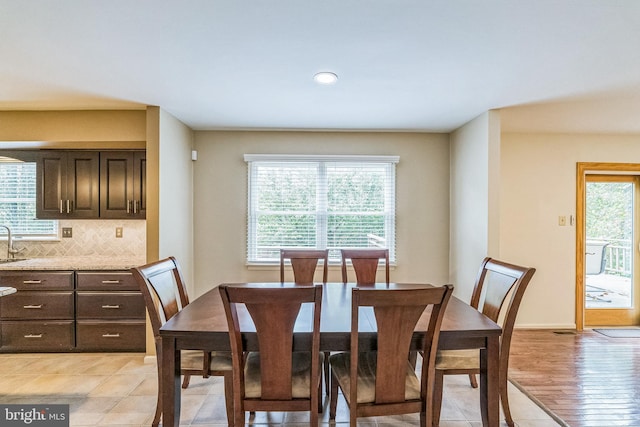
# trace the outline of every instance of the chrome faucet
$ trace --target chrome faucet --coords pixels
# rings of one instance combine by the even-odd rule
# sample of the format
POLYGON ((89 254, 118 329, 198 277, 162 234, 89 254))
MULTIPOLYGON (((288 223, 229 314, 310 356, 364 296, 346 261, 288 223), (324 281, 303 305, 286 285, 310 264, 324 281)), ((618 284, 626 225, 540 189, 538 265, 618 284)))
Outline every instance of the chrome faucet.
POLYGON ((9 227, 5 225, 0 225, 0 227, 4 227, 7 231, 7 258, 14 258, 16 253, 18 253, 25 249, 24 248, 18 249, 14 248, 13 245, 13 241, 11 231, 9 227))

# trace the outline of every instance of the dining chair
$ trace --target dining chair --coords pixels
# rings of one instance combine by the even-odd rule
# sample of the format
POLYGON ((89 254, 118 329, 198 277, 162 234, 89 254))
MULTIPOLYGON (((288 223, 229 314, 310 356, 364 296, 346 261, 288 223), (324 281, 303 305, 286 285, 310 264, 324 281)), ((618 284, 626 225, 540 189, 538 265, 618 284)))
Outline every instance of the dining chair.
MULTIPOLYGON (((189 304, 189 300, 180 266, 174 256, 130 269, 139 285, 148 311, 154 337, 158 371, 158 394, 155 414, 152 423, 152 427, 158 427, 162 412, 161 361, 161 339, 159 333, 160 328, 171 318, 189 304)), ((224 383, 228 425, 233 426, 232 389, 232 364, 230 352, 204 352, 200 350, 181 350, 181 372, 184 377, 182 388, 188 388, 190 376, 195 375, 200 375, 206 378, 210 376, 224 376, 224 383)))
POLYGON ((328 267, 328 250, 294 249, 280 249, 280 281, 284 283, 285 277, 285 263, 288 259, 292 267, 294 282, 297 284, 313 284, 318 263, 321 259, 323 262, 323 268, 322 283, 327 283, 328 267))
POLYGON ((441 287, 430 287, 407 289, 389 289, 353 288, 352 293, 350 352, 331 354, 330 363, 332 374, 330 408, 330 420, 335 420, 338 392, 340 388, 350 410, 350 426, 356 427, 358 417, 393 415, 408 413, 420 413, 420 426, 430 426, 433 419, 433 379, 440 328, 446 307, 453 291, 453 286, 448 285, 441 287), (416 325, 423 315, 428 316, 428 327, 424 337, 420 341, 423 354, 420 378, 408 359, 416 325), (377 324, 377 342, 374 348, 359 348, 359 335, 359 325, 370 323, 377 324), (362 307, 372 307, 374 313, 361 311, 362 307), (430 312, 424 312, 430 306, 430 312))
MULTIPOLYGON (((470 305, 477 309, 481 306, 482 313, 501 326, 502 332, 500 340, 499 373, 499 392, 503 411, 507 425, 513 427, 514 423, 511 415, 508 398, 507 379, 510 347, 512 335, 518 310, 525 291, 531 279, 535 272, 535 268, 529 268, 512 264, 487 257, 482 262, 477 276, 471 300, 470 305)), ((480 373, 480 359, 479 350, 442 350, 437 353, 435 373, 434 414, 434 426, 438 426, 439 422, 443 388, 444 375, 461 374, 470 374, 471 387, 477 387, 475 375, 480 373)))
POLYGON ((347 283, 347 261, 350 260, 356 275, 356 283, 359 285, 370 285, 376 283, 376 278, 379 260, 384 258, 385 264, 385 275, 386 283, 389 284, 389 253, 388 249, 341 249, 342 261, 342 277, 343 283, 347 283))
POLYGON ((318 413, 322 411, 321 392, 321 359, 319 330, 322 299, 322 285, 284 287, 280 284, 273 286, 236 286, 222 284, 219 288, 228 323, 233 365, 234 419, 236 427, 245 426, 245 411, 310 411, 310 426, 318 427, 318 413), (303 306, 312 306, 313 316, 309 324, 310 339, 301 338, 303 348, 294 350, 294 326, 303 306), (242 331, 255 331, 258 351, 247 347, 252 338, 243 336, 242 331), (241 309, 249 312, 253 325, 240 324, 238 313, 241 309))
MULTIPOLYGON (((323 265, 322 283, 326 284, 328 273, 328 250, 294 249, 280 249, 280 281, 284 284, 285 274, 285 261, 289 260, 292 266, 294 282, 297 284, 313 284, 318 262, 322 259, 323 265)), ((324 352, 323 366, 326 394, 329 395, 330 373, 329 364, 328 364, 330 352, 324 352)))

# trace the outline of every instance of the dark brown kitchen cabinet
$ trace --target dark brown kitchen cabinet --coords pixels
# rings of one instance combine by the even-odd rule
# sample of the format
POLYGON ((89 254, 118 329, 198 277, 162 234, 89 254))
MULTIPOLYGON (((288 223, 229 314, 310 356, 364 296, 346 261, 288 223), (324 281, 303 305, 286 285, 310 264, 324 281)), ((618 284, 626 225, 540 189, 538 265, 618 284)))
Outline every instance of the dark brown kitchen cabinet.
POLYGON ((78 351, 145 351, 146 339, 145 305, 140 290, 131 273, 127 271, 77 271, 76 276, 77 295, 76 300, 76 345, 78 351))
POLYGON ((100 218, 126 219, 146 218, 146 153, 142 151, 115 151, 113 152, 101 152, 100 157, 100 218))
POLYGON ((46 271, 0 270, 0 285, 16 287, 17 292, 0 298, 0 352, 28 352, 145 351, 146 341, 146 326, 144 301, 138 286, 130 272, 126 270, 46 271))
POLYGON ((83 151, 45 150, 38 153, 37 168, 37 178, 36 217, 41 219, 95 218, 99 217, 99 151, 83 151))
POLYGON ((0 276, 1 285, 16 287, 17 292, 0 298, 0 327, 2 351, 16 352, 23 351, 72 351, 75 347, 75 330, 74 271, 1 271, 0 276))

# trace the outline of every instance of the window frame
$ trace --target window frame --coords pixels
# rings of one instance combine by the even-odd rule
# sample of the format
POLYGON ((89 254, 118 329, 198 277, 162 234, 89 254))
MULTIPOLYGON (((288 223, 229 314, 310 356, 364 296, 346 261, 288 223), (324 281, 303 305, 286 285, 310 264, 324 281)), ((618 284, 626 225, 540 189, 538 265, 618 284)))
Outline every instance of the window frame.
MULTIPOLYGON (((247 265, 271 265, 279 263, 279 259, 258 259, 257 231, 251 222, 255 213, 253 203, 252 175, 255 167, 265 163, 316 163, 319 169, 318 175, 322 175, 325 163, 359 163, 384 164, 386 169, 385 186, 385 197, 384 221, 385 235, 387 236, 390 259, 390 264, 395 265, 396 241, 397 236, 396 219, 396 196, 397 192, 396 183, 396 166, 399 161, 399 156, 375 155, 323 155, 259 154, 245 154, 244 159, 247 164, 247 200, 246 261, 247 265)), ((323 215, 321 206, 317 206, 313 214, 318 225, 316 234, 320 234, 316 242, 316 249, 323 249, 327 248, 326 211, 323 215)), ((328 263, 335 265, 339 264, 340 260, 333 256, 328 263)))

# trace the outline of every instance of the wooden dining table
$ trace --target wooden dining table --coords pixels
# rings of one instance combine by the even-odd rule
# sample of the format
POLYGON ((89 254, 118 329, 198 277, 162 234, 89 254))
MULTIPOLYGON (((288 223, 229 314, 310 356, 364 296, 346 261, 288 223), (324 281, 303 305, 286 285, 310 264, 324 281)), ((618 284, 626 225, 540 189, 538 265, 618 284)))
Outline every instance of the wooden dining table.
MULTIPOLYGON (((180 350, 230 351, 228 327, 218 288, 213 288, 190 303, 159 329, 162 343, 161 365, 162 426, 179 426, 181 395, 180 350)), ((439 349, 480 349, 480 403, 483 426, 499 426, 499 339, 502 332, 500 326, 466 303, 452 296, 446 310, 441 329, 439 349)), ((320 332, 320 351, 348 351, 350 343, 351 313, 351 291, 355 284, 329 283, 324 284, 320 332)), ((294 330, 294 348, 311 338, 308 326, 310 316, 302 311, 294 330)), ((361 347, 375 346, 375 320, 372 312, 368 314, 370 321, 360 325, 361 347)), ((410 288, 432 286, 423 284, 381 283, 367 286, 382 289, 410 288)), ((427 323, 421 319, 416 326, 413 344, 417 350, 423 336, 427 323)), ((234 283, 229 286, 297 286, 292 283, 234 283)), ((245 336, 249 346, 257 346, 255 335, 247 331, 245 336)), ((239 312, 241 324, 250 324, 248 312, 239 312)))

